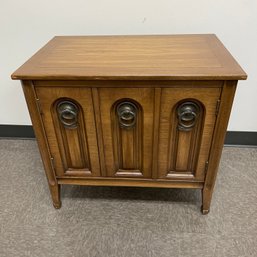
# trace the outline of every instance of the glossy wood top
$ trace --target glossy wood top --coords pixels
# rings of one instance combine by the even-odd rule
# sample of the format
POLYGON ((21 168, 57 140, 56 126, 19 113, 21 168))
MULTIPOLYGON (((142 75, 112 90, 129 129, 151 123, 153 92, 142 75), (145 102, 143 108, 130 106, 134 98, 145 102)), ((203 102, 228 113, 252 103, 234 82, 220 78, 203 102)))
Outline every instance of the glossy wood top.
POLYGON ((248 78, 246 74, 215 35, 211 34, 204 34, 202 35, 167 35, 145 36, 69 36, 55 37, 16 71, 12 75, 12 79, 55 80, 111 80, 115 79, 166 80, 239 80, 248 78))

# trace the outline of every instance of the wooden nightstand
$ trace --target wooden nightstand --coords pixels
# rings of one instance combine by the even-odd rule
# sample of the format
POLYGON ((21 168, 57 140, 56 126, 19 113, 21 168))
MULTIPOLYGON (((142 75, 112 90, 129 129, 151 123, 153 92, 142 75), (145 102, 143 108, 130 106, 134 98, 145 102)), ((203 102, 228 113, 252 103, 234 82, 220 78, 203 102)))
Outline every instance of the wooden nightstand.
POLYGON ((248 77, 215 35, 164 35, 162 36, 76 36, 55 37, 13 74, 11 78, 21 80, 43 162, 54 206, 60 209, 60 185, 68 184, 104 186, 128 186, 178 188, 193 188, 202 190, 202 210, 204 214, 209 212, 210 204, 227 126, 237 82, 248 77))

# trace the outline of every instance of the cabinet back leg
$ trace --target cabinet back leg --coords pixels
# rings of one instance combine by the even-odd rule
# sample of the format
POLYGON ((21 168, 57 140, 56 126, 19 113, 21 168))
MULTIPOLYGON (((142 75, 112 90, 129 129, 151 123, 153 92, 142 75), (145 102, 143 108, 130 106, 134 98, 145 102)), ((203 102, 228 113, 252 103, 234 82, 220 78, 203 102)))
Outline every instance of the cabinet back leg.
POLYGON ((203 214, 205 215, 209 213, 210 209, 210 208, 212 193, 211 191, 206 189, 205 187, 203 190, 202 188, 202 205, 201 209, 202 213, 203 214))

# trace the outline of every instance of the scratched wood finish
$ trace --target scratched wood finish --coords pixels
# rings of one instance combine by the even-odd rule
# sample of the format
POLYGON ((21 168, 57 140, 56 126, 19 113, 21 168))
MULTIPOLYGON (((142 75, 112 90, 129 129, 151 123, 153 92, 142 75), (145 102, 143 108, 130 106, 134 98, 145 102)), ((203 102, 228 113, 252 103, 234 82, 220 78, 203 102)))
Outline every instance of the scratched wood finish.
POLYGON ((83 89, 79 88, 67 88, 57 87, 55 88, 47 87, 47 81, 44 87, 36 87, 36 92, 41 110, 42 114, 42 118, 47 136, 50 149, 53 159, 57 174, 59 177, 72 175, 83 176, 100 176, 100 169, 98 149, 93 108, 91 90, 87 88, 83 89), (57 111, 57 104, 63 100, 67 100, 75 103, 78 108, 78 126, 75 128, 65 128, 60 121, 57 111))
POLYGON ((83 36, 55 37, 44 47, 12 75, 13 79, 52 79, 74 80, 95 79, 120 79, 125 80, 129 79, 144 80, 162 79, 167 80, 199 80, 246 79, 246 75, 241 68, 215 35, 211 34, 203 35, 166 35, 144 36, 83 36))

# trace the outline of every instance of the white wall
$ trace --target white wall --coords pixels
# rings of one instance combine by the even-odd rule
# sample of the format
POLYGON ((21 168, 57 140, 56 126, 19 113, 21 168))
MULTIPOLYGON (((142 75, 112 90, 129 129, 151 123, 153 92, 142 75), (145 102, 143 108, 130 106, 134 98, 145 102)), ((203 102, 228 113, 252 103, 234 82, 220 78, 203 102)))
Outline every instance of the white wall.
POLYGON ((126 34, 159 34, 202 33, 215 33, 221 40, 249 75, 248 81, 240 81, 236 96, 229 126, 229 130, 240 131, 257 131, 257 113, 256 109, 257 93, 257 1, 249 0, 167 0, 129 0, 125 1, 119 0, 29 0, 0 0, 0 124, 31 124, 19 81, 12 81, 9 76, 12 72, 55 35, 126 34))

